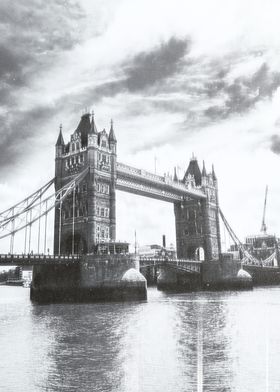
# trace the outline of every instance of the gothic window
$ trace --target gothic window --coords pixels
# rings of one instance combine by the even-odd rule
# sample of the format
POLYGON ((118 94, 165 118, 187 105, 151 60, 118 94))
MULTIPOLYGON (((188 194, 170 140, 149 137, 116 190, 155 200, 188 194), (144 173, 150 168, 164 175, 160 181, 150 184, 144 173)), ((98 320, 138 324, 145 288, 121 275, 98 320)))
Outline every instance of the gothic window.
POLYGON ((73 153, 75 150, 75 144, 73 143, 71 149, 73 153))
POLYGON ((76 144, 76 149, 78 150, 80 147, 80 145, 78 141, 76 144))
POLYGON ((101 143, 101 147, 104 148, 108 147, 107 146, 106 140, 103 139, 101 143))

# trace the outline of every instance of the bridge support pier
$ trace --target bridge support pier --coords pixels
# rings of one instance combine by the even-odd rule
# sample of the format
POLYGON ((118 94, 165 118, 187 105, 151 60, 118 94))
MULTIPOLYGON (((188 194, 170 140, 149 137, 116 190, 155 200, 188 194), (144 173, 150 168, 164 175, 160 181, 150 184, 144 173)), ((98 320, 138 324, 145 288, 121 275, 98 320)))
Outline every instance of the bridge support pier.
POLYGON ((46 265, 34 266, 33 271, 33 280, 31 288, 31 300, 41 303, 70 302, 122 301, 141 300, 147 300, 147 284, 146 280, 137 267, 137 261, 133 255, 85 255, 82 260, 76 264, 60 265, 46 265))

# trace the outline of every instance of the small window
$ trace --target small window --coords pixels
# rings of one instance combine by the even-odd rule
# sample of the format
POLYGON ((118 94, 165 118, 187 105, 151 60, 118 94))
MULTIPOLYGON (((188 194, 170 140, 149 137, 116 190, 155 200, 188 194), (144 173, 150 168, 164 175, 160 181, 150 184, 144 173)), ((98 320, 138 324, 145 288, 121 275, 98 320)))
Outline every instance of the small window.
POLYGON ((104 208, 101 208, 101 217, 104 217, 104 208))
POLYGON ((103 139, 101 143, 101 147, 104 148, 108 147, 107 146, 106 140, 103 139))

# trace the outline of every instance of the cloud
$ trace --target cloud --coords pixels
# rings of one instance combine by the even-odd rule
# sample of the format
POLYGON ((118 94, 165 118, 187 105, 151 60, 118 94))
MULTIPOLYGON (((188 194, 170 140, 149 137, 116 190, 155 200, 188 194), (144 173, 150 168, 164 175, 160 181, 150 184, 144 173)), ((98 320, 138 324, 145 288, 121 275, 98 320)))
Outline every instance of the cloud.
POLYGON ((221 100, 221 104, 217 105, 210 105, 204 112, 205 116, 212 120, 223 120, 232 115, 233 114, 243 114, 254 107, 256 103, 266 98, 270 98, 280 85, 280 73, 271 70, 267 64, 263 63, 259 69, 251 76, 238 77, 229 83, 226 75, 222 77, 219 84, 213 82, 207 85, 207 89, 210 89, 210 94, 208 91, 208 96, 215 97, 220 96, 221 100))
POLYGON ((3 0, 0 5, 0 103, 1 123, 0 132, 1 136, 0 143, 0 164, 2 168, 15 163, 30 152, 29 143, 31 138, 36 135, 38 127, 42 127, 58 110, 59 104, 55 108, 49 103, 43 105, 32 98, 33 78, 43 79, 44 72, 51 69, 57 57, 73 48, 79 41, 79 31, 73 27, 84 20, 84 15, 81 9, 75 1, 70 1, 66 4, 63 0, 51 0, 47 2, 40 0, 31 0, 27 3, 21 2, 16 4, 3 0))
POLYGON ((127 75, 126 84, 129 91, 132 92, 142 90, 148 88, 156 83, 173 75, 181 69, 184 57, 189 49, 189 40, 172 37, 168 42, 163 43, 152 51, 147 53, 143 52, 134 57, 132 61, 125 68, 125 72, 127 75))
MULTIPOLYGON (((15 87, 21 88, 29 86, 34 76, 38 76, 52 65, 56 56, 63 51, 69 50, 79 42, 78 33, 74 28, 74 24, 83 19, 83 15, 80 9, 76 3, 72 1, 66 6, 62 0, 57 1, 51 0, 46 3, 42 0, 31 0, 26 4, 22 2, 16 4, 3 0, 0 5, 0 75, 1 79, 0 88, 0 96, 4 95, 6 107, 13 102, 13 107, 18 102, 13 93, 15 87)), ((4 100, 2 96, 2 104, 4 100)))
POLYGON ((175 100, 166 97, 162 99, 158 95, 165 90, 168 94, 170 89, 167 86, 171 83, 170 79, 179 75, 185 63, 184 57, 188 53, 190 45, 190 41, 184 38, 171 37, 170 39, 154 47, 147 51, 142 51, 126 60, 122 60, 117 66, 114 66, 114 71, 102 83, 95 83, 84 86, 79 90, 63 96, 64 107, 67 101, 69 105, 76 101, 79 107, 86 107, 92 102, 95 106, 105 99, 115 97, 119 94, 126 95, 127 103, 124 109, 128 115, 135 116, 144 112, 150 112, 155 109, 161 111, 165 108, 172 111, 178 111, 180 106, 183 110, 184 103, 180 100, 175 100), (130 97, 139 95, 140 99, 137 103, 137 108, 134 101, 135 100, 130 97), (143 99, 143 94, 150 97, 151 101, 143 99))
MULTIPOLYGON (((5 117, 0 118, 2 124, 1 131, 0 156, 0 166, 2 170, 16 164, 19 160, 20 162, 24 156, 30 154, 30 153, 34 147, 34 141, 33 139, 34 135, 38 134, 38 129, 42 131, 43 124, 56 113, 61 109, 59 107, 47 106, 38 106, 30 110, 22 112, 17 110, 9 112, 5 117)), ((40 137, 41 133, 39 133, 40 137)))
POLYGON ((275 134, 271 136, 270 141, 271 142, 270 147, 271 151, 278 155, 280 155, 280 136, 275 134))

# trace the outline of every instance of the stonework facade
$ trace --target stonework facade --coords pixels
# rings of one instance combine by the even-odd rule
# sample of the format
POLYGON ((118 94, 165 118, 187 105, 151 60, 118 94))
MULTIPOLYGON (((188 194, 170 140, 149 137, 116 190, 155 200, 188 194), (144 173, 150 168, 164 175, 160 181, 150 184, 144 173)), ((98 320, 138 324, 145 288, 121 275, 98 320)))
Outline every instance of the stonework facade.
POLYGON ((55 211, 54 254, 81 253, 92 253, 96 244, 102 241, 115 240, 115 230, 116 226, 115 217, 116 154, 116 147, 117 143, 114 132, 112 121, 109 134, 104 130, 98 133, 93 116, 87 113, 83 115, 77 128, 71 136, 69 143, 65 144, 63 138, 61 129, 56 145, 56 174, 55 188, 58 190, 88 168, 88 172, 82 180, 62 203, 61 212, 58 204, 55 211))
POLYGON ((204 163, 202 172, 201 172, 196 158, 192 158, 188 168, 182 181, 188 186, 194 186, 202 189, 204 194, 206 195, 206 199, 196 200, 190 198, 186 198, 181 202, 174 203, 175 220, 176 228, 177 258, 198 259, 205 261, 218 260, 221 250, 219 220, 218 185, 214 169, 207 175, 204 163))

